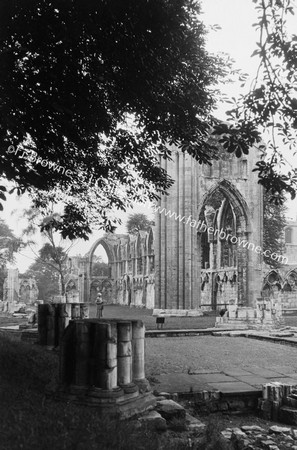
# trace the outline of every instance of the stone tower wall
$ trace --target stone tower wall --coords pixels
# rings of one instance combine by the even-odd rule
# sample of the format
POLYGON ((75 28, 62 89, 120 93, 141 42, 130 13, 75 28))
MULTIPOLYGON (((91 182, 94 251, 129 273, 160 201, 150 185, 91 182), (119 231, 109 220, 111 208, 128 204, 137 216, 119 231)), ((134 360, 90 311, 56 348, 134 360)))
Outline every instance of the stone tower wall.
POLYGON ((262 266, 262 256, 253 249, 262 245, 263 197, 262 187, 258 184, 257 174, 252 171, 259 156, 253 148, 248 157, 238 158, 222 153, 222 157, 211 166, 199 164, 189 155, 174 149, 172 161, 163 161, 162 165, 175 181, 167 196, 162 196, 156 216, 156 240, 155 244, 156 266, 156 296, 155 307, 163 309, 197 309, 204 304, 213 307, 211 297, 216 288, 216 304, 228 303, 233 300, 245 306, 252 306, 260 293, 262 266), (232 251, 236 253, 236 267, 221 266, 217 263, 220 257, 218 253, 223 244, 217 239, 208 234, 208 244, 210 248, 209 268, 202 267, 201 258, 201 243, 198 229, 203 221, 208 226, 205 214, 206 208, 210 206, 217 192, 231 205, 236 224, 235 237, 251 243, 249 250, 238 245, 232 251), (222 285, 222 279, 227 277, 226 286, 222 285), (234 284, 234 274, 237 280, 234 284), (206 278, 206 283, 202 284, 206 278))

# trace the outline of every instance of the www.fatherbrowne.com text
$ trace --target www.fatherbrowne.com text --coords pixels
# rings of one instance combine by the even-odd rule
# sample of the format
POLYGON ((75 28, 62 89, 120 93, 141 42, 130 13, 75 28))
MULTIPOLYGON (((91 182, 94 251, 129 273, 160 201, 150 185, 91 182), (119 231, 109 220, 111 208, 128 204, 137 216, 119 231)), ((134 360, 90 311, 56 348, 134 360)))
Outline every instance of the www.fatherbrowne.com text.
POLYGON ((166 209, 154 204, 153 206, 155 214, 157 212, 185 224, 197 229, 198 232, 207 232, 215 237, 216 236, 223 240, 229 241, 233 244, 237 244, 242 247, 251 250, 255 251, 257 254, 261 254, 283 264, 288 264, 288 257, 275 253, 271 253, 269 249, 264 251, 261 247, 254 244, 238 236, 235 236, 229 233, 226 233, 223 229, 219 230, 219 229, 207 226, 204 222, 200 220, 196 221, 191 215, 187 217, 178 215, 170 210, 167 211, 166 209))

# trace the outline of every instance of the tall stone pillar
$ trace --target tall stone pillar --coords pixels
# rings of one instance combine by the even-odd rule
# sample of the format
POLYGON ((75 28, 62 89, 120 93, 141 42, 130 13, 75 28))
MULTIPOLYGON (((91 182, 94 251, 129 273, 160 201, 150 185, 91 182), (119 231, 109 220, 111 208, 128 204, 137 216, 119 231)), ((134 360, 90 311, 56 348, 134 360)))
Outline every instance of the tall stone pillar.
POLYGON ((122 321, 117 323, 118 329, 118 342, 117 346, 118 364, 118 381, 120 386, 131 384, 132 378, 132 326, 131 322, 126 322, 122 321))
POLYGON ((75 386, 84 386, 89 383, 90 369, 89 365, 90 345, 90 338, 89 334, 88 325, 86 322, 80 320, 75 322, 76 332, 75 362, 74 381, 75 386))
POLYGON ((155 245, 156 251, 155 255, 156 269, 155 281, 156 285, 155 295, 156 295, 155 307, 161 309, 198 309, 198 262, 196 229, 194 224, 198 221, 197 212, 197 170, 192 157, 173 148, 172 153, 172 161, 162 161, 161 165, 175 181, 173 185, 169 190, 167 195, 162 196, 156 216, 156 241, 155 245))
POLYGON ((144 349, 145 329, 144 325, 142 321, 132 321, 132 353, 133 357, 132 366, 132 377, 134 381, 142 380, 145 378, 144 355, 144 349))
POLYGON ((91 326, 95 328, 95 335, 92 354, 94 359, 93 377, 92 384, 96 387, 105 390, 111 390, 117 387, 117 372, 118 368, 117 361, 117 326, 116 322, 101 322, 99 327, 92 324, 96 322, 91 320, 91 326))

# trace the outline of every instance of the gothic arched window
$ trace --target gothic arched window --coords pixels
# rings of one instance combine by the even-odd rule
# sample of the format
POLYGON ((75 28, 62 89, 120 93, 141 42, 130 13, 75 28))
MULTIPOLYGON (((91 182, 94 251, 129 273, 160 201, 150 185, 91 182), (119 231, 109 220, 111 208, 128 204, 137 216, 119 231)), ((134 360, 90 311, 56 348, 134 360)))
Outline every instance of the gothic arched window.
POLYGON ((232 242, 232 238, 236 237, 235 226, 235 219, 233 211, 229 202, 226 201, 224 209, 221 220, 220 229, 223 229, 225 233, 225 238, 221 240, 221 267, 234 267, 236 264, 236 254, 235 243, 232 242))

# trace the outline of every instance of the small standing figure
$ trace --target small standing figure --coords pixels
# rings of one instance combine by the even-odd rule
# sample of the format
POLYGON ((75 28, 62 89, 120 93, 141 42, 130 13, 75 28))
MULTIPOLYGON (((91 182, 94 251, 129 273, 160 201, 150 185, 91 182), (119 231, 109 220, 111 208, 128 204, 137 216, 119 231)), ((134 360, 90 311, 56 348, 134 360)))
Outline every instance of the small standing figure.
POLYGON ((102 294, 99 292, 98 292, 96 300, 97 308, 97 318, 102 318, 103 316, 103 310, 104 302, 103 304, 102 294))

